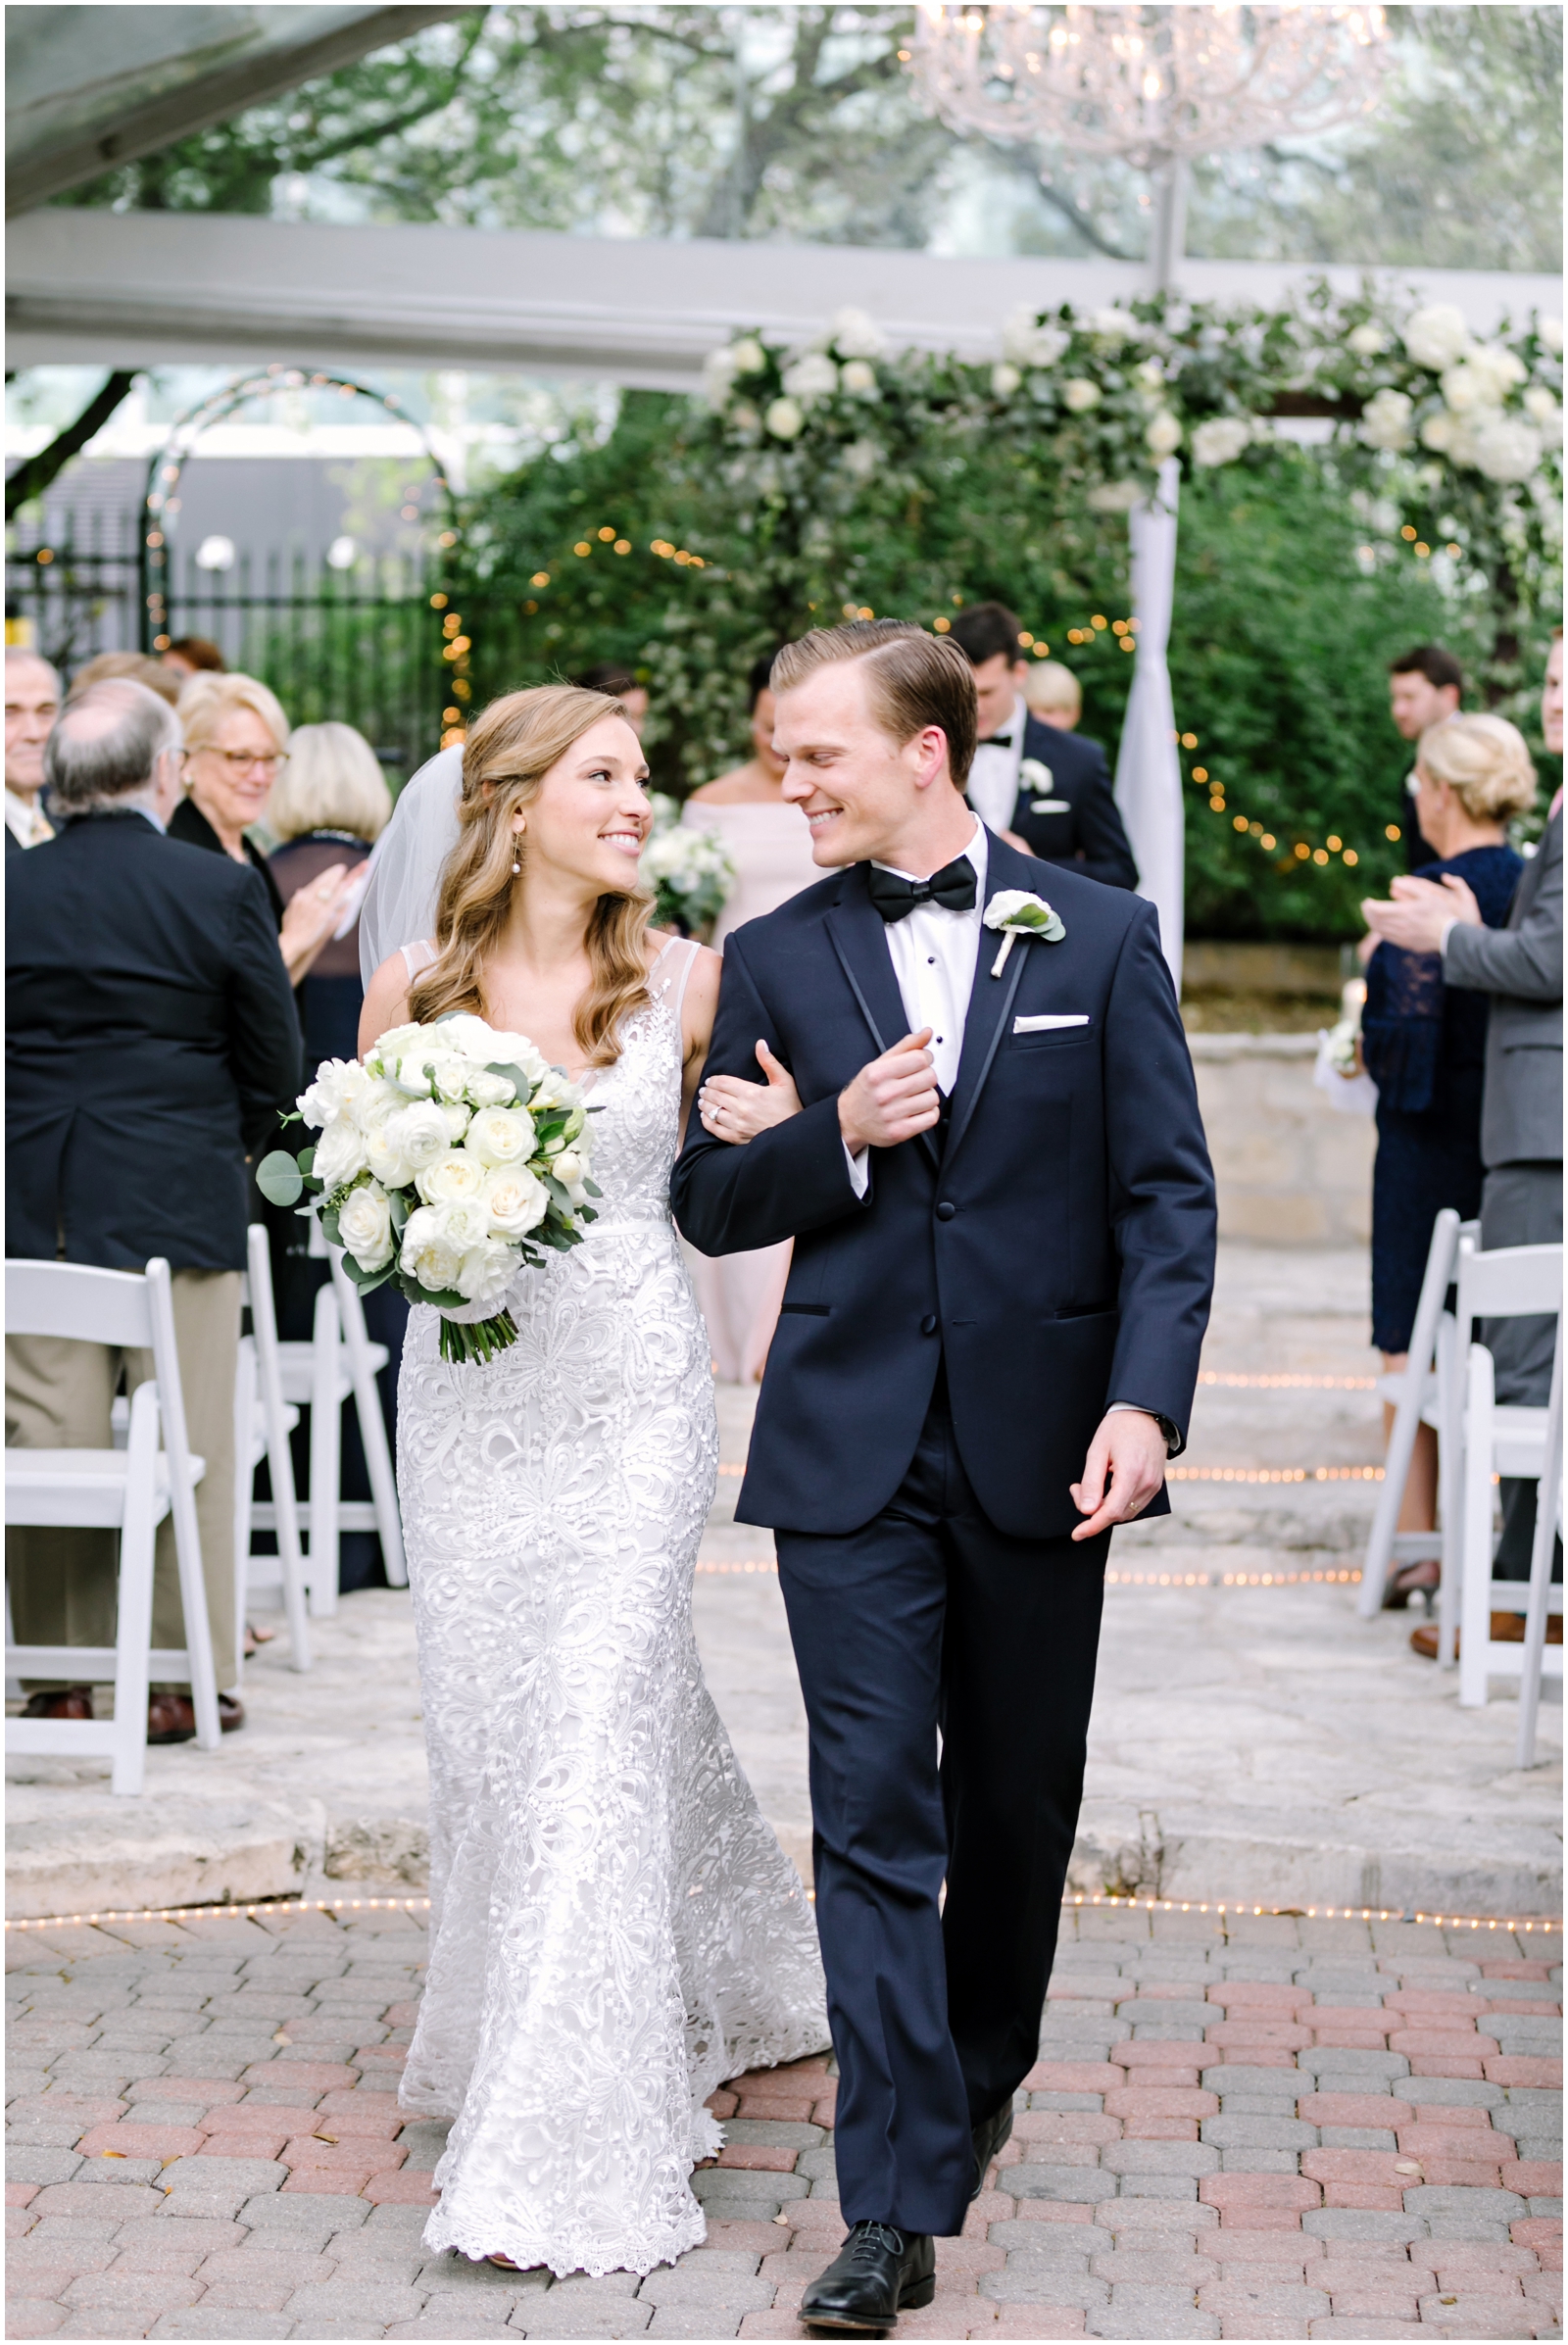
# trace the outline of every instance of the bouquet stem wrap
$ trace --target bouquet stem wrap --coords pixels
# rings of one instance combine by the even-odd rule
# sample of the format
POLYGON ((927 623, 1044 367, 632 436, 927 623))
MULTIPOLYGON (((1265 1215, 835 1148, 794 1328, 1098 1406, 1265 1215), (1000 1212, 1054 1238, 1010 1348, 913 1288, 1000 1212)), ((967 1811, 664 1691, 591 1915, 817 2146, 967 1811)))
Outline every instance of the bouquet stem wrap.
POLYGON ((595 1220, 588 1116, 580 1089, 520 1034, 499 1032, 469 1013, 389 1030, 360 1061, 327 1060, 297 1103, 298 1117, 320 1137, 296 1154, 275 1150, 258 1168, 258 1184, 272 1202, 315 1214, 362 1294, 393 1282, 410 1301, 433 1305, 441 1312, 440 1356, 455 1364, 483 1366, 516 1340, 516 1323, 503 1302, 519 1270, 581 1243, 583 1225, 595 1220))

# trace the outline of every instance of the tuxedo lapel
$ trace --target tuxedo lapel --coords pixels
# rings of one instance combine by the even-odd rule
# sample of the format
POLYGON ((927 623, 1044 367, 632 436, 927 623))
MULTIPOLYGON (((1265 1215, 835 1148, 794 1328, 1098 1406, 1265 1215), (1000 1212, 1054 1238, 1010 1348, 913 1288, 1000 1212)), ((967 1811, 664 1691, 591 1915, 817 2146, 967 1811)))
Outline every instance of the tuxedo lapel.
MULTIPOLYGON (((1021 937, 1010 952, 1000 981, 990 975, 1004 939, 999 933, 982 926, 943 1162, 950 1163, 962 1140, 1007 1025, 1027 956, 1029 940, 1021 937)), ((1036 858, 1021 856, 988 829, 988 864, 984 902, 1004 889, 1024 888, 1046 868, 1036 858)))
MULTIPOLYGON (((903 1039, 908 1024, 886 939, 886 923, 869 899, 863 864, 851 868, 838 901, 825 915, 824 925, 879 1056, 903 1039)), ((923 1134, 920 1140, 934 1165, 940 1160, 931 1134, 923 1134)))

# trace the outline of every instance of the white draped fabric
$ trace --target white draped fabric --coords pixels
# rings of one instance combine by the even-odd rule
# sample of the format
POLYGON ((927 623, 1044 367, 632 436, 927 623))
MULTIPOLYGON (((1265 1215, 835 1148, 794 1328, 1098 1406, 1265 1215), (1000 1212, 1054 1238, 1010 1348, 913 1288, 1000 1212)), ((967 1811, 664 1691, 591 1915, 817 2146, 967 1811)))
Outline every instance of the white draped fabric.
POLYGON ((1157 906, 1162 947, 1179 993, 1181 981, 1184 892, 1184 809, 1167 655, 1173 601, 1180 465, 1173 458, 1162 464, 1154 499, 1135 509, 1130 517, 1132 563, 1132 606, 1139 621, 1134 676, 1117 757, 1115 794, 1140 874, 1139 893, 1157 906))

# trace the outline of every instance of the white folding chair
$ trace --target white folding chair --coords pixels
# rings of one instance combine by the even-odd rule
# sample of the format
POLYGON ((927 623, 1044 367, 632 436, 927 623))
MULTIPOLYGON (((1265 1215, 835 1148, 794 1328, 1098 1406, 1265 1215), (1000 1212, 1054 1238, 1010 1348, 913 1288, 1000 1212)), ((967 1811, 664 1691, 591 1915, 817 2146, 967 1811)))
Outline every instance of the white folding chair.
MULTIPOLYGON (((236 1388, 236 1524, 235 1529, 236 1621, 243 1627, 249 1593, 279 1590, 289 1632, 291 1668, 305 1673, 312 1665, 300 1526, 289 1435, 299 1421, 299 1410, 285 1402, 270 1272, 269 1236, 264 1224, 252 1224, 247 1231, 247 1270, 243 1297, 252 1312, 252 1334, 242 1339, 236 1388), (264 1459, 269 1467, 277 1554, 269 1556, 250 1552, 255 1516, 254 1476, 264 1459)), ((238 1639, 242 1664, 244 1635, 238 1639)))
POLYGON ((1522 1771, 1535 1765, 1537 1722, 1544 1656, 1554 1545, 1561 1533, 1563 1517, 1563 1355, 1562 1321, 1559 1315, 1541 1481, 1539 1486, 1521 1679, 1519 1731, 1516 1763, 1522 1771))
POLYGON ((60 1262, 7 1260, 6 1312, 8 1332, 152 1350, 155 1379, 138 1387, 129 1403, 125 1449, 12 1448, 6 1453, 6 1525, 114 1529, 120 1534, 116 1642, 108 1647, 7 1644, 6 1675, 115 1683, 113 1722, 7 1718, 5 1746, 10 1754, 111 1758, 113 1793, 136 1794, 144 1782, 149 1684, 153 1678, 190 1685, 199 1746, 217 1750, 221 1736, 194 1493, 206 1462, 189 1451, 175 1344, 170 1267, 156 1257, 142 1275, 60 1262), (151 1648, 155 1537, 161 1520, 172 1515, 187 1647, 151 1648))
MULTIPOLYGON (((329 1618, 337 1611, 340 1536, 345 1531, 377 1531, 388 1584, 397 1588, 408 1585, 394 1472, 375 1379, 389 1357, 386 1346, 369 1341, 358 1291, 343 1271, 337 1249, 330 1249, 330 1278, 317 1294, 311 1341, 278 1343, 281 1388, 288 1402, 311 1405, 309 1499, 298 1502, 298 1519, 308 1538, 304 1571, 313 1615, 329 1618), (341 1494, 341 1408, 353 1399, 373 1494, 371 1501, 343 1501, 341 1494)), ((258 1528, 275 1529, 275 1504, 257 1504, 252 1518, 258 1528)), ((324 1244, 313 1228, 312 1253, 324 1244)))
MULTIPOLYGON (((1439 1558, 1443 1550, 1440 1531, 1397 1532, 1396 1527, 1420 1423, 1440 1425, 1442 1405, 1439 1387, 1451 1355, 1452 1320, 1443 1309, 1461 1237, 1479 1237, 1479 1222, 1461 1224, 1457 1211, 1446 1207, 1436 1216, 1404 1371, 1380 1376, 1376 1389, 1396 1409, 1358 1593, 1358 1612, 1365 1618, 1380 1612, 1391 1572, 1410 1562, 1439 1558)), ((1440 1482, 1446 1465, 1440 1450, 1440 1482)))
MULTIPOLYGON (((1528 1583, 1493 1579, 1494 1485, 1497 1478, 1539 1479, 1544 1471, 1547 1408, 1496 1404, 1493 1355, 1483 1344, 1471 1341, 1475 1320, 1557 1314, 1561 1298, 1562 1249, 1560 1245, 1479 1250, 1472 1239, 1461 1239, 1457 1257, 1455 1339, 1465 1375, 1451 1379, 1452 1398, 1439 1437, 1453 1463, 1449 1504, 1446 1512, 1439 1632, 1439 1663, 1451 1666, 1457 1631, 1460 1706, 1484 1706, 1491 1675, 1522 1675, 1523 1642, 1491 1638, 1492 1612, 1528 1610, 1528 1583)), ((1545 1665, 1560 1673, 1561 1647, 1550 1648, 1545 1665)), ((1561 1590, 1552 1590, 1556 1610, 1561 1610, 1561 1590)))

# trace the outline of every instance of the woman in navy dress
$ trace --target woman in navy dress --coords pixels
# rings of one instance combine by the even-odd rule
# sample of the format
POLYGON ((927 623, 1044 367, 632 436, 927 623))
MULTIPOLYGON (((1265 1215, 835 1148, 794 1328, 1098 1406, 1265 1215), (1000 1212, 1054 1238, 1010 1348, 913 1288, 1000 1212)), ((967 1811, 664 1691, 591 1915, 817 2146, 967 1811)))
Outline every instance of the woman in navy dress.
MULTIPOLYGON (((1378 1148, 1373 1176, 1372 1253, 1372 1334, 1389 1373, 1404 1368, 1435 1218, 1446 1206, 1468 1220, 1479 1215, 1483 1175, 1480 1135, 1488 998, 1445 983, 1441 953, 1415 953, 1385 942, 1371 954, 1362 1023, 1363 1062, 1378 1087, 1378 1148)), ((1523 863, 1506 842, 1506 823, 1534 804, 1537 778, 1522 737, 1507 720, 1482 714, 1445 718, 1421 735, 1415 771, 1417 823, 1437 858, 1422 873, 1438 884, 1449 871, 1468 883, 1488 926, 1502 927, 1523 863)), ((1431 1529, 1436 1518, 1437 1444, 1431 1428, 1422 1427, 1407 1482, 1400 1530, 1431 1529)), ((1419 1562, 1391 1578, 1390 1598, 1437 1584, 1438 1565, 1419 1562)))

